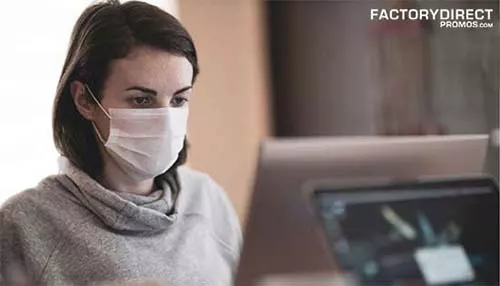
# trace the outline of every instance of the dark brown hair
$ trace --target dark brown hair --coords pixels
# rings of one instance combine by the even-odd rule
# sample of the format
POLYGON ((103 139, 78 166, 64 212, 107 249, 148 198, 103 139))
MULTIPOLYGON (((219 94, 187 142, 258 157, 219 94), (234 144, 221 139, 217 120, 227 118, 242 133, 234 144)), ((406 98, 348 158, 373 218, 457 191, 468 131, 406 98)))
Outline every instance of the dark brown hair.
MULTIPOLYGON (((135 47, 143 45, 153 47, 177 55, 185 57, 191 64, 193 68, 193 84, 199 71, 196 50, 191 36, 177 19, 166 12, 155 6, 139 1, 133 1, 122 4, 116 0, 109 1, 93 4, 87 8, 78 19, 72 32, 69 49, 59 81, 53 108, 53 136, 56 147, 61 154, 69 159, 72 163, 95 179, 102 173, 102 159, 99 154, 98 143, 90 122, 83 117, 77 110, 71 95, 70 84, 74 81, 79 81, 87 84, 100 101, 102 97, 101 91, 106 80, 110 63, 114 60, 126 57, 135 47)), ((187 160, 187 139, 183 148, 173 166, 165 173, 159 176, 165 178, 173 188, 172 183, 178 186, 176 168, 187 160)))

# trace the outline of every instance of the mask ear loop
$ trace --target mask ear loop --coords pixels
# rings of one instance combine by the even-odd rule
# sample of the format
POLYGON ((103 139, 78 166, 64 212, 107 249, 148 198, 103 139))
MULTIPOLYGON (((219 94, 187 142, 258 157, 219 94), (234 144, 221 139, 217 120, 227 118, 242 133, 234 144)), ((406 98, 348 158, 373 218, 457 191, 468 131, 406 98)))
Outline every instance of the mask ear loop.
MULTIPOLYGON (((95 96, 86 83, 84 85, 86 89, 89 93, 95 102, 107 117, 111 120, 111 116, 108 113, 100 103, 95 96)), ((91 122, 95 132, 96 132, 97 136, 103 145, 106 144, 106 140, 104 140, 94 122, 93 121, 91 122)))

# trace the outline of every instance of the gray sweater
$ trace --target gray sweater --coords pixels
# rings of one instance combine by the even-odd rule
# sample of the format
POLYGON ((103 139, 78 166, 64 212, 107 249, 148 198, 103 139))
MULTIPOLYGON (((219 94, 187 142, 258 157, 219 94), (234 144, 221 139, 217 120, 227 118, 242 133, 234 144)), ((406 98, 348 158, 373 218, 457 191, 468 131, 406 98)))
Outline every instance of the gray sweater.
POLYGON ((220 187, 206 175, 183 167, 178 168, 181 190, 174 204, 167 183, 147 196, 134 195, 115 192, 106 189, 86 174, 66 161, 61 174, 46 178, 35 188, 22 192, 8 200, 0 209, 0 285, 207 285, 230 285, 238 262, 241 243, 241 231, 237 217, 228 199, 220 187))

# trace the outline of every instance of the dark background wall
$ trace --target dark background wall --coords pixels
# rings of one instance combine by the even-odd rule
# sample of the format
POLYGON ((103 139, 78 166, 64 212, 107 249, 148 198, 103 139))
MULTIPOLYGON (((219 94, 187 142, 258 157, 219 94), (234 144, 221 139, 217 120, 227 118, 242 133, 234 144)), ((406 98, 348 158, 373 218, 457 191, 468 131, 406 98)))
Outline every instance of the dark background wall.
MULTIPOLYGON (((398 64, 399 53, 404 53, 397 45, 373 39, 377 24, 369 19, 370 8, 388 8, 389 1, 267 1, 267 12, 272 84, 272 97, 274 133, 277 137, 298 136, 318 136, 369 135, 384 134, 379 123, 381 112, 385 112, 382 103, 388 95, 380 76, 379 44, 389 45, 390 53, 394 52, 393 63, 398 64)), ((408 63, 401 73, 407 73, 410 82, 417 83, 415 88, 407 88, 408 98, 408 112, 400 112, 402 118, 413 111, 420 120, 440 127, 432 132, 449 134, 488 133, 498 128, 499 86, 499 46, 498 1, 418 1, 419 5, 424 8, 494 8, 495 29, 440 29, 437 22, 429 23, 422 36, 424 61, 428 63, 424 68, 424 73, 420 76, 408 63), (420 81, 424 88, 417 88, 420 81)), ((498 174, 498 148, 491 146, 489 154, 488 168, 492 174, 498 174)), ((384 76, 402 78, 394 70, 384 76)), ((405 118, 391 119, 397 121, 405 118)), ((397 104, 392 107, 399 108, 397 104)))

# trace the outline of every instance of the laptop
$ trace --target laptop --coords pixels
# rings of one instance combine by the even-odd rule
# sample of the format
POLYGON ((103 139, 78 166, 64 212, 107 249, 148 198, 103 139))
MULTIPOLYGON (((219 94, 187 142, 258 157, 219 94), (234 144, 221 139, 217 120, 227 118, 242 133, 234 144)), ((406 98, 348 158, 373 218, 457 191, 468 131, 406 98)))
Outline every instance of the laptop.
POLYGON ((255 285, 258 280, 275 274, 306 273, 331 271, 336 267, 322 241, 322 235, 315 226, 317 222, 311 212, 308 203, 309 199, 303 195, 303 184, 309 180, 334 179, 351 179, 380 177, 403 178, 411 179, 422 176, 443 176, 482 173, 488 140, 488 135, 448 135, 443 136, 389 137, 373 137, 337 138, 333 137, 284 139, 270 139, 262 143, 254 188, 244 230, 244 243, 235 281, 236 285, 255 285))
POLYGON ((497 184, 492 180, 487 178, 461 179, 401 182, 353 187, 329 186, 315 186, 312 198, 312 204, 325 237, 329 252, 340 270, 350 273, 355 273, 357 285, 499 285, 499 201, 497 184))

